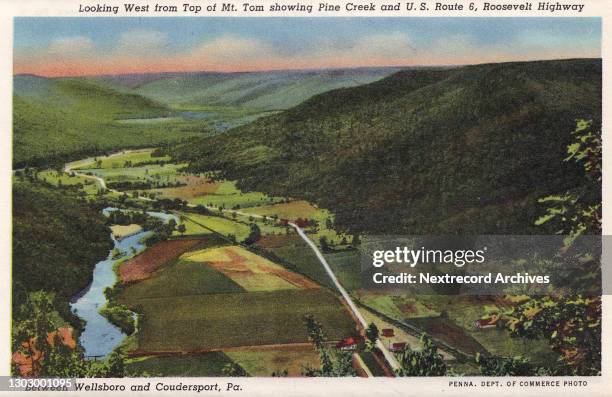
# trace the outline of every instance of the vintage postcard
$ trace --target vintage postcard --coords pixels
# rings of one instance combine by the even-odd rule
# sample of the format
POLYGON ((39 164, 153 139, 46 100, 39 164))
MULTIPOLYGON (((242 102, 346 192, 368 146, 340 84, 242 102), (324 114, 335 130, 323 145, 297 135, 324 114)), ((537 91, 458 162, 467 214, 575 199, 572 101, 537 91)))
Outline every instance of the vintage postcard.
POLYGON ((249 2, 3 1, 2 26, 3 224, 1 393, 153 395, 157 394, 274 396, 305 395, 610 395, 609 330, 609 252, 605 164, 610 87, 606 56, 612 11, 605 1, 320 2, 282 0, 249 2))

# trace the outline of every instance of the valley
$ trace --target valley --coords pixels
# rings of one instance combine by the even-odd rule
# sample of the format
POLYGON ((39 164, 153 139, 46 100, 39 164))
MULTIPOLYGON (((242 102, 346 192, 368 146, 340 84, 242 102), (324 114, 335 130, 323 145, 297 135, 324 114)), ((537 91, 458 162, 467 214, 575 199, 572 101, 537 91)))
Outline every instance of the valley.
POLYGON ((14 284, 15 306, 36 290, 56 291, 57 326, 69 327, 89 360, 107 357, 118 349, 125 355, 126 368, 148 376, 301 376, 323 364, 307 321, 311 317, 324 335, 324 347, 337 354, 348 353, 352 367, 367 375, 390 376, 402 369, 397 356, 405 347, 420 352, 433 342, 450 375, 480 375, 479 357, 523 357, 542 367, 559 358, 545 340, 512 338, 508 328, 475 326, 493 312, 511 307, 514 297, 388 294, 364 287, 368 272, 361 267, 368 243, 383 235, 482 233, 522 234, 551 232, 533 224, 541 208, 538 199, 577 186, 596 199, 598 190, 584 182, 580 169, 563 161, 577 117, 597 117, 601 110, 601 61, 588 59, 398 70, 387 68, 306 72, 153 74, 50 79, 33 76, 15 76, 14 169, 14 269, 20 274, 14 284), (373 347, 362 339, 373 323, 382 332, 373 347), (38 257, 51 258, 49 275, 38 257))

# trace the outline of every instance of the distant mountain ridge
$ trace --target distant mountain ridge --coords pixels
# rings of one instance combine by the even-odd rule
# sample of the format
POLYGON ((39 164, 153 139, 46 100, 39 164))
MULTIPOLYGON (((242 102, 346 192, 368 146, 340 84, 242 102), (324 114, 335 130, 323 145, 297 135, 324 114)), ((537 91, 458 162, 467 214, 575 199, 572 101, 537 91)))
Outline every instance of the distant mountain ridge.
POLYGON ((246 120, 255 118, 269 110, 286 109, 326 90, 366 83, 382 78, 397 69, 391 68, 353 69, 235 73, 163 73, 104 76, 48 78, 34 75, 14 75, 14 164, 18 166, 48 163, 72 154, 90 154, 97 151, 130 146, 154 145, 158 143, 174 141, 183 137, 204 132, 202 126, 184 126, 175 128, 180 134, 176 135, 161 126, 138 126, 116 125, 115 120, 125 118, 144 118, 165 116, 174 110, 206 110, 210 107, 219 107, 243 116, 246 120))
POLYGON ((351 88, 338 89, 317 95, 299 105, 279 114, 264 118, 214 137, 194 141, 177 148, 173 155, 192 162, 191 170, 222 170, 222 176, 238 180, 241 188, 285 196, 304 198, 334 211, 338 225, 356 232, 419 234, 436 233, 542 233, 533 222, 542 213, 536 199, 585 183, 580 168, 563 161, 577 118, 601 120, 601 59, 574 60, 504 63, 447 68, 401 71, 379 81, 351 88))

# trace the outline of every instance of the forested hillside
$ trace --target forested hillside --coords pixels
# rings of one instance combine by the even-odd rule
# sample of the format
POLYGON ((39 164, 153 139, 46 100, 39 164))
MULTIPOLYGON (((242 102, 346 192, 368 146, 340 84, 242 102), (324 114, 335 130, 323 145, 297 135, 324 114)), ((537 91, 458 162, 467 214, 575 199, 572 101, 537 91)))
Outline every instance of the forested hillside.
POLYGON ((337 88, 354 86, 369 83, 387 76, 397 69, 389 68, 363 68, 357 69, 298 71, 282 71, 239 73, 187 73, 174 76, 168 75, 154 81, 144 83, 135 87, 134 92, 157 101, 170 105, 192 106, 197 105, 231 106, 263 110, 277 110, 292 107, 317 94, 337 88))
POLYGON ((70 317, 68 303, 73 296, 87 286, 91 279, 91 273, 95 264, 106 257, 113 245, 110 236, 110 231, 105 224, 105 219, 101 212, 84 201, 59 190, 48 187, 39 182, 33 182, 21 172, 19 177, 14 179, 13 188, 12 282, 12 304, 15 311, 24 303, 28 292, 42 290, 56 294, 58 309, 66 319, 70 317))
POLYGON ((532 224, 541 212, 536 199, 584 183, 578 166, 563 162, 577 119, 601 119, 601 60, 586 59, 477 65, 446 69, 405 70, 371 84, 324 93, 282 113, 262 119, 215 137, 197 140, 176 148, 174 155, 190 161, 192 170, 219 170, 224 178, 238 179, 240 188, 261 191, 274 195, 305 198, 333 211, 338 226, 355 232, 410 233, 543 233, 532 224))
POLYGON ((158 125, 152 125, 145 128, 141 125, 117 122, 122 119, 160 117, 166 115, 169 111, 165 106, 133 93, 126 93, 103 87, 82 80, 64 79, 50 79, 34 76, 15 76, 14 81, 13 116, 13 162, 15 167, 49 164, 54 162, 61 163, 67 160, 118 148, 149 145, 162 142, 175 141, 195 133, 180 131, 180 125, 162 128, 158 125))

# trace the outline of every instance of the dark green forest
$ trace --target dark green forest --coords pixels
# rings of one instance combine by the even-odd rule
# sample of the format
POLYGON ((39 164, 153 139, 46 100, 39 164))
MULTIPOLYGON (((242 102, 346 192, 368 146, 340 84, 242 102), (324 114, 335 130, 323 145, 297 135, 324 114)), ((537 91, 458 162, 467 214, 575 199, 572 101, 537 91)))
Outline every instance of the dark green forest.
MULTIPOLYGON (((262 191, 269 194, 307 199, 336 213, 336 226, 354 232, 423 234, 430 233, 547 233, 546 227, 535 227, 534 220, 544 211, 537 199, 585 184, 579 166, 563 161, 577 119, 601 119, 601 59, 575 60, 525 62, 402 71, 380 81, 358 87, 335 90, 318 95, 282 113, 264 118, 214 137, 193 140, 172 150, 172 156, 191 162, 191 171, 218 170, 220 177, 239 180, 240 189, 262 191)), ((599 188, 591 186, 593 196, 601 195, 599 188)))
POLYGON ((71 298, 89 284, 95 264, 107 256, 108 252, 113 246, 105 218, 99 209, 82 200, 40 183, 32 183, 26 178, 15 178, 13 188, 12 288, 12 304, 14 313, 24 303, 29 292, 41 290, 55 293, 57 309, 66 319, 71 318, 68 304, 71 298))

